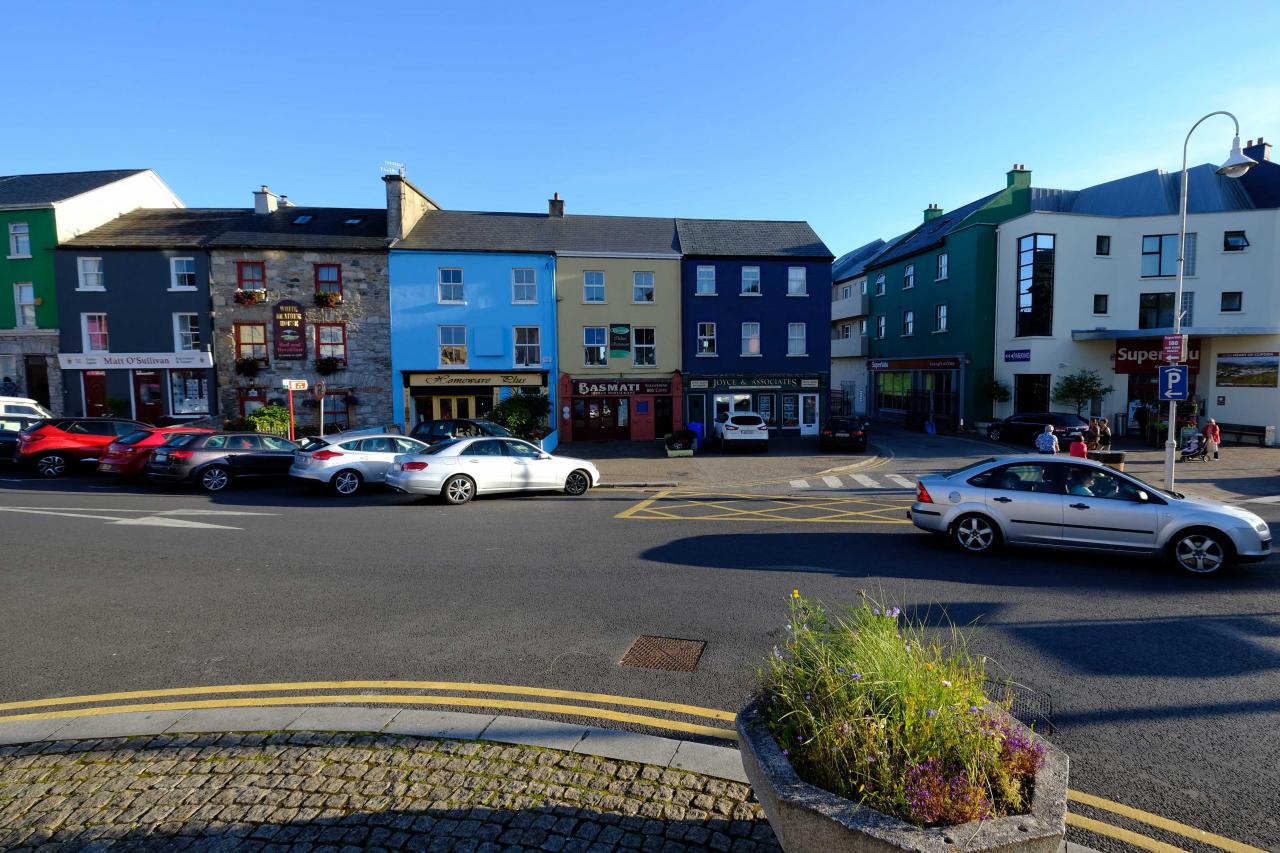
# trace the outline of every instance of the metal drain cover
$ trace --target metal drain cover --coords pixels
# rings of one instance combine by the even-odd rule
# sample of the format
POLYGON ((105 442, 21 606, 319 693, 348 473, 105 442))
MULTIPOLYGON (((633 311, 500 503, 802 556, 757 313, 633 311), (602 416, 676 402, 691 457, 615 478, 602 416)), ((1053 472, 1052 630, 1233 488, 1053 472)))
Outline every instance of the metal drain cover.
POLYGON ((621 665, 626 666, 680 672, 691 672, 695 669, 706 644, 702 641, 646 635, 640 635, 621 659, 621 665))

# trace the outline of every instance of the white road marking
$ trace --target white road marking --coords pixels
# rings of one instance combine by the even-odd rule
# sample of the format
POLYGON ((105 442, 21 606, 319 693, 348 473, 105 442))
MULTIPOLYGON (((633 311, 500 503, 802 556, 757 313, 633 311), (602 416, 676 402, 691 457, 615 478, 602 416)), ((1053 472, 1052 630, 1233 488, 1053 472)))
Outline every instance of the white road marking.
POLYGON ((916 484, 912 481, 900 475, 894 474, 884 475, 887 479, 905 488, 914 489, 916 484))
POLYGON ((48 507, 20 505, 11 507, 0 507, 17 510, 29 510, 79 512, 98 512, 131 513, 162 516, 171 515, 211 515, 234 516, 273 516, 279 513, 265 513, 241 511, 194 509, 174 509, 164 510, 130 509, 111 507, 48 507))
MULTIPOLYGON (((156 515, 149 515, 138 518, 122 518, 118 516, 101 515, 83 511, 60 511, 49 509, 6 507, 0 507, 0 512, 12 512, 105 521, 109 524, 147 526, 239 530, 243 528, 194 521, 172 517, 163 517, 156 515)), ((140 512, 135 509, 129 512, 140 512)))
POLYGON ((1250 503, 1273 504, 1280 504, 1280 495, 1273 496, 1269 496, 1249 499, 1243 502, 1250 503))
POLYGON ((807 489, 810 487, 808 482, 805 480, 791 480, 790 484, 792 488, 801 489, 807 489))
POLYGON ((822 477, 824 483, 831 488, 841 488, 843 484, 839 477, 832 476, 822 477))
POLYGON ((861 474, 852 474, 851 477, 861 485, 867 488, 881 488, 880 484, 870 476, 861 474))

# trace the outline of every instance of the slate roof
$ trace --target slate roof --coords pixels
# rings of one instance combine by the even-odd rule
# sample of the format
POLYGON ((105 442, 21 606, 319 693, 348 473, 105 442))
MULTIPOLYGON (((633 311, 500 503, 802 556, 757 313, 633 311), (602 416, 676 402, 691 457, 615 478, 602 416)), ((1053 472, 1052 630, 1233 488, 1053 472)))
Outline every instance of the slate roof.
POLYGON ((863 272, 870 261, 888 245, 883 239, 877 239, 843 255, 833 263, 832 276, 833 283, 837 283, 857 276, 863 272))
POLYGON ((437 210, 427 212, 411 232, 393 248, 429 251, 487 252, 544 252, 616 254, 680 254, 674 220, 669 218, 580 215, 551 216, 544 214, 437 210))
POLYGON ((65 242, 63 246, 75 248, 198 248, 246 215, 245 209, 164 208, 160 209, 139 209, 122 215, 99 227, 65 242))
POLYGON ((834 259, 834 255, 807 223, 802 221, 722 220, 714 219, 676 219, 676 225, 681 249, 685 255, 704 256, 783 257, 834 259))
POLYGON ((958 227, 970 216, 994 198, 998 192, 972 202, 954 210, 942 214, 910 231, 893 241, 893 245, 878 255, 867 265, 867 269, 884 266, 932 247, 940 244, 947 233, 958 227))
MULTIPOLYGON (((1052 212, 1115 217, 1174 215, 1179 212, 1179 202, 1181 173, 1151 170, 1075 191, 1032 189, 1031 210, 1052 212)), ((1256 205, 1241 181, 1217 175, 1215 166, 1204 164, 1188 169, 1188 212, 1193 214, 1255 209, 1256 205)))
POLYGON ((584 215, 566 215, 562 217, 547 217, 553 244, 558 252, 567 253, 574 252, 607 254, 622 253, 679 255, 680 249, 675 220, 668 218, 584 215))
POLYGON ((0 206, 49 205, 84 193, 147 170, 141 169, 112 170, 0 176, 0 206))
POLYGON ((380 250, 388 246, 386 210, 377 208, 282 207, 270 214, 258 215, 250 209, 207 242, 209 248, 263 248, 341 250, 380 250), (309 217, 309 221, 298 223, 298 217, 309 217), (348 219, 360 219, 357 224, 347 224, 348 219))

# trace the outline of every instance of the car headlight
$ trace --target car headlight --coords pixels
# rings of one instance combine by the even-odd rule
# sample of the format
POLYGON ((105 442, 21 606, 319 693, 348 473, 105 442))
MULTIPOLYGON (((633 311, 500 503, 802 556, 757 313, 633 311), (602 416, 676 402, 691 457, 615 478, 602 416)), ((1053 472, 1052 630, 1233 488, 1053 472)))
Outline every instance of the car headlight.
POLYGON ((1258 520, 1253 526, 1256 531, 1261 534, 1269 533, 1269 525, 1264 521, 1258 520))

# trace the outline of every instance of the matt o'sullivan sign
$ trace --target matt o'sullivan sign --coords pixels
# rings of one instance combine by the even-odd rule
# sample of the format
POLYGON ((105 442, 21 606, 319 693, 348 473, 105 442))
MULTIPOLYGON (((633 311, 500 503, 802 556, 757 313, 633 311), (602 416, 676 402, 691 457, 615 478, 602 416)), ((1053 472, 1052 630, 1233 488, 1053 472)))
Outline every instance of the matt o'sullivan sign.
POLYGON ((213 367, 212 354, 207 351, 192 351, 173 353, 59 353, 59 365, 61 369, 162 368, 185 369, 213 367))

